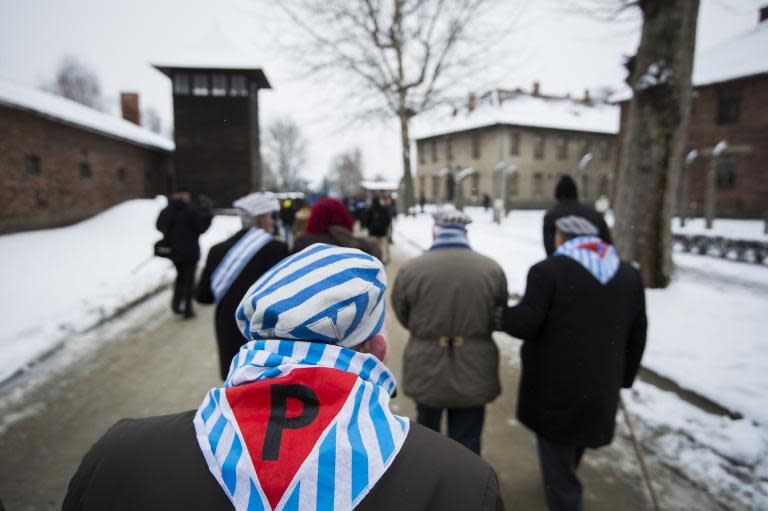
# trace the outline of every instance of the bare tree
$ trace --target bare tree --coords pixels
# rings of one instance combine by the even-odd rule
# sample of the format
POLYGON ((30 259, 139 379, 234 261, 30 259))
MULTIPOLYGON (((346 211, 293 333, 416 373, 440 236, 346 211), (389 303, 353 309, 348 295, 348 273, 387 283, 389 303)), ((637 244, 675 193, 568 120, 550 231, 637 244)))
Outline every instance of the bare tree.
POLYGON ((334 157, 329 174, 327 177, 329 186, 341 196, 347 196, 358 191, 363 179, 363 164, 361 151, 357 146, 354 149, 341 153, 334 157))
POLYGON ((162 120, 159 113, 156 108, 152 107, 147 107, 143 112, 141 117, 142 121, 142 125, 149 130, 153 132, 158 134, 162 133, 162 120))
POLYGON ((625 3, 638 5, 643 15, 643 24, 640 44, 636 55, 628 61, 629 74, 627 81, 633 91, 622 143, 618 177, 616 213, 614 235, 621 257, 639 262, 643 271, 646 285, 650 287, 666 287, 670 281, 673 268, 671 252, 671 220, 674 209, 690 114, 691 82, 699 0, 639 0, 625 3))
POLYGON ((103 110, 100 82, 96 74, 75 56, 67 56, 62 59, 58 67, 53 81, 43 86, 44 89, 61 96, 98 110, 103 110))
POLYGON ((289 118, 274 120, 267 128, 264 141, 265 159, 273 174, 277 187, 281 191, 296 191, 303 185, 304 181, 300 179, 299 175, 306 163, 307 157, 307 144, 298 125, 289 118))
POLYGON ((409 139, 409 121, 415 116, 449 99, 452 85, 469 78, 476 80, 478 70, 493 45, 498 45, 510 33, 496 15, 495 23, 490 23, 488 17, 493 8, 505 4, 499 0, 295 0, 278 4, 296 26, 301 28, 306 40, 302 51, 310 73, 321 71, 340 72, 356 90, 353 99, 361 103, 362 115, 394 116, 399 120, 401 135, 405 207, 413 206, 414 198, 409 139))

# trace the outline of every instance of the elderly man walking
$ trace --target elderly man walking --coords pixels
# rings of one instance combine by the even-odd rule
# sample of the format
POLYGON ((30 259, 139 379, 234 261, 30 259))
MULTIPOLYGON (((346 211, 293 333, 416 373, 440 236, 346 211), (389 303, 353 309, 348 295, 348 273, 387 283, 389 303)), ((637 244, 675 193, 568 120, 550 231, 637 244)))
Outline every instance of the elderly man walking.
POLYGON ((466 226, 472 221, 467 215, 454 209, 444 209, 435 214, 434 242, 428 252, 406 263, 398 272, 392 295, 393 308, 399 320, 411 333, 405 349, 403 363, 404 393, 416 401, 418 422, 439 432, 442 413, 447 410, 448 436, 479 455, 481 450, 481 436, 485 414, 485 406, 500 394, 498 349, 491 336, 494 329, 492 317, 495 307, 506 304, 508 293, 505 275, 499 265, 491 259, 472 251, 467 238, 466 226))
POLYGON ((645 345, 647 326, 642 275, 631 264, 620 261, 615 249, 598 237, 599 229, 584 217, 566 216, 557 220, 555 237, 556 249, 553 255, 533 266, 529 271, 525 294, 518 305, 497 311, 498 328, 524 341, 521 351, 522 375, 519 390, 518 419, 536 433, 541 468, 548 506, 552 510, 581 510, 582 487, 575 471, 586 448, 596 448, 610 443, 613 436, 620 387, 631 387, 638 370, 645 345))
POLYGON ((220 372, 222 380, 226 378, 232 358, 239 352, 244 340, 233 319, 236 309, 245 293, 252 284, 268 270, 288 255, 288 249, 286 244, 272 237, 273 220, 272 213, 279 209, 279 204, 274 194, 267 193, 253 193, 234 202, 233 206, 238 210, 244 227, 228 239, 211 248, 196 291, 196 301, 207 304, 216 303, 215 328, 220 364, 220 372))

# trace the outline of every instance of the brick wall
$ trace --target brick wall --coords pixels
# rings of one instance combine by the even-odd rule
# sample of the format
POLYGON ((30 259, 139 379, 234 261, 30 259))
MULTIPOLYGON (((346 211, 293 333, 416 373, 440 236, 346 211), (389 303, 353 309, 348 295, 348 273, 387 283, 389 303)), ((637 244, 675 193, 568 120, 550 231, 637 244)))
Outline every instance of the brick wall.
POLYGON ((0 233, 65 225, 79 221, 125 200, 142 197, 151 197, 166 190, 171 170, 171 154, 142 147, 94 133, 28 112, 0 106, 0 233), (39 160, 39 175, 30 175, 25 167, 25 155, 35 155, 39 160), (89 169, 91 177, 85 177, 81 174, 89 169), (86 162, 88 169, 80 168, 86 162))

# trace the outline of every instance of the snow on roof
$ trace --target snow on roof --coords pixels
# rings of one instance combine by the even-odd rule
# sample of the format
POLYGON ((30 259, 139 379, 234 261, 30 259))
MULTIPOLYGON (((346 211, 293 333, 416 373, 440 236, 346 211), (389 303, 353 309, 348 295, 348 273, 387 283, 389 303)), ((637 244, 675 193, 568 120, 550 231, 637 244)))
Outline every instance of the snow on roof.
POLYGON ((174 143, 168 139, 123 119, 103 113, 65 98, 36 89, 20 86, 0 79, 0 105, 34 112, 41 115, 64 123, 73 125, 111 137, 121 139, 134 144, 160 149, 166 151, 173 151, 175 147, 174 143))
POLYGON ((395 182, 385 181, 379 181, 365 180, 361 182, 361 186, 365 189, 371 191, 394 191, 399 189, 399 183, 395 182))
POLYGON ((479 103, 473 112, 461 112, 454 116, 450 114, 427 114, 416 118, 414 123, 413 138, 420 139, 451 133, 496 125, 512 125, 614 134, 618 133, 619 125, 619 110, 616 106, 603 104, 590 106, 572 99, 563 98, 538 97, 520 94, 511 98, 507 98, 499 104, 497 100, 479 103))
POLYGON ((216 25, 210 32, 192 44, 182 48, 171 54, 159 57, 153 60, 152 65, 158 68, 222 69, 255 70, 261 67, 253 60, 253 55, 244 51, 244 45, 238 45, 224 32, 220 26, 216 25))
MULTIPOLYGON (((768 21, 763 21, 754 28, 746 32, 717 44, 707 49, 697 52, 694 57, 694 67, 692 80, 693 86, 697 87, 736 79, 754 75, 768 73, 768 21)), ((629 100, 632 96, 632 91, 627 85, 622 90, 613 95, 609 100, 614 103, 629 100)))

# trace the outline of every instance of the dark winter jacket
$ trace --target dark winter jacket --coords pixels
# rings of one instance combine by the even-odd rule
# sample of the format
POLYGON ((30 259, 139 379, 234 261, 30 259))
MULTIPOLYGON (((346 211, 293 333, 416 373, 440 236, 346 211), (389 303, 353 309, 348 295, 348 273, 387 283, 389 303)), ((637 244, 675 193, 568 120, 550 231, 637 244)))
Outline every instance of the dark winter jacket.
MULTIPOLYGON (((219 354, 221 379, 226 379, 231 361, 246 340, 238 329, 235 319, 235 312, 243 297, 252 284, 272 267, 288 255, 288 249, 285 243, 275 240, 271 240, 261 248, 243 268, 223 296, 216 309, 215 328, 219 354)), ((198 285, 195 298, 198 302, 207 304, 214 303, 214 297, 211 285, 211 277, 228 252, 249 229, 243 229, 228 239, 212 247, 208 253, 207 260, 198 285)))
POLYGON ((327 232, 315 234, 303 234, 294 240, 293 249, 294 254, 316 243, 321 243, 353 248, 359 249, 381 260, 381 250, 375 241, 354 236, 350 231, 340 226, 333 225, 329 228, 327 232))
POLYGON ((162 232, 172 249, 172 260, 177 263, 197 262, 200 257, 199 236, 209 228, 213 217, 210 209, 199 208, 180 200, 171 200, 166 208, 161 211, 156 222, 156 228, 162 232))
POLYGON ((377 203, 375 203, 365 212, 363 224, 368 230, 370 235, 378 237, 386 236, 392 220, 392 214, 389 208, 383 206, 377 203))
MULTIPOLYGON (((155 510, 214 511, 232 511, 232 504, 210 471, 197 443, 193 424, 194 410, 182 413, 136 420, 125 419, 112 426, 85 456, 70 483, 62 511, 151 511, 155 510)), ((410 431, 402 448, 385 474, 355 509, 361 511, 393 510, 404 511, 497 511, 504 510, 497 475, 486 462, 452 440, 412 422, 410 431)))
POLYGON ((585 268, 569 257, 556 255, 536 264, 529 271, 525 294, 519 304, 504 311, 501 327, 504 331, 525 341, 521 350, 522 374, 519 390, 518 415, 521 422, 551 442, 586 447, 597 447, 611 443, 620 387, 631 387, 638 370, 645 345, 647 324, 642 276, 632 265, 622 262, 612 280, 604 286, 585 268))
POLYGON ((543 240, 545 249, 547 256, 551 256, 555 250, 555 222, 560 218, 567 216, 573 215, 582 217, 590 221, 594 226, 598 228, 600 238, 607 243, 612 244, 611 234, 609 229, 602 214, 591 207, 580 202, 576 199, 565 199, 559 201, 545 213, 543 224, 543 240))

